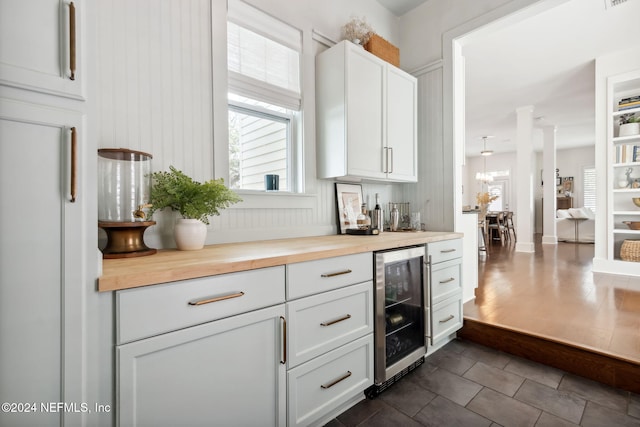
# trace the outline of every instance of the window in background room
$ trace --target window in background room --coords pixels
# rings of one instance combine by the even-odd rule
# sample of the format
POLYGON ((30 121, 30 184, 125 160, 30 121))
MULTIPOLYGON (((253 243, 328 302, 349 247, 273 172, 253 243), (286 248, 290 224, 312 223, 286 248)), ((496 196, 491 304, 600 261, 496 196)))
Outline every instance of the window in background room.
POLYGON ((229 84, 229 184, 231 188, 243 190, 264 190, 264 174, 276 174, 280 176, 279 191, 302 192, 301 139, 300 125, 301 113, 300 67, 301 37, 300 31, 242 2, 230 0, 227 37, 229 84))
POLYGON ((596 210, 596 170, 594 166, 583 167, 583 205, 592 210, 595 214, 596 210))

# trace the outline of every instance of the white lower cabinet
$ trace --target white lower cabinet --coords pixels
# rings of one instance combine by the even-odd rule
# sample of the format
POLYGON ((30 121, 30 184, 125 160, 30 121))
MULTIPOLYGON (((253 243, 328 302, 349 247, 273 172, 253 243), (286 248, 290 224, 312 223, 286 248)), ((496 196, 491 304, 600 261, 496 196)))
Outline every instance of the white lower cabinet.
POLYGON ((300 426, 321 425, 327 422, 327 417, 334 417, 346 409, 349 402, 361 400, 363 396, 363 391, 373 383, 373 335, 369 334, 288 371, 288 426, 300 426))
POLYGON ((429 261, 428 305, 427 309, 428 313, 429 325, 426 338, 430 342, 432 347, 429 351, 440 347, 450 340, 450 336, 463 326, 462 299, 463 295, 462 258, 462 239, 453 239, 427 244, 427 254, 429 261))
POLYGON ((201 426, 208 425, 231 426, 286 426, 286 327, 284 298, 285 290, 284 266, 214 276, 163 285, 119 291, 116 296, 116 319, 119 344, 116 348, 117 418, 119 426, 201 426))
POLYGON ((322 425, 364 398, 363 391, 373 383, 373 255, 368 253, 207 277, 154 286, 118 291, 116 295, 116 345, 117 419, 119 426, 215 425, 220 426, 301 426, 322 425), (309 287, 309 281, 317 280, 316 287, 309 287), (301 270, 318 274, 304 275, 301 270))
POLYGON ((287 389, 288 423, 289 427, 322 425, 365 397, 363 392, 374 381, 373 338, 373 255, 369 253, 360 254, 287 265, 287 279, 288 358, 287 389), (307 284, 317 280, 316 294, 294 299, 291 295, 306 295, 312 292, 307 284), (335 280, 326 284, 324 280, 335 280), (307 271, 307 276, 301 273, 307 271))
POLYGON ((286 426, 285 372, 282 334, 284 304, 188 328, 117 347, 118 409, 119 426, 212 426, 286 426))

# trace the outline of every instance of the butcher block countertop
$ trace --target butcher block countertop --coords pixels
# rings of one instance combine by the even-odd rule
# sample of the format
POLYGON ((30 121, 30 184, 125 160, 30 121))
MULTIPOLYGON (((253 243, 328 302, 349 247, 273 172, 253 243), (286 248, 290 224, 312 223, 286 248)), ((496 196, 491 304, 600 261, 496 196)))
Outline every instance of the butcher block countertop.
POLYGON ((462 232, 387 232, 370 236, 334 235, 211 245, 197 251, 180 251, 173 249, 159 250, 156 254, 142 257, 103 260, 103 274, 98 280, 98 288, 99 292, 119 290, 227 273, 275 266, 351 254, 396 248, 458 238, 462 238, 462 232))

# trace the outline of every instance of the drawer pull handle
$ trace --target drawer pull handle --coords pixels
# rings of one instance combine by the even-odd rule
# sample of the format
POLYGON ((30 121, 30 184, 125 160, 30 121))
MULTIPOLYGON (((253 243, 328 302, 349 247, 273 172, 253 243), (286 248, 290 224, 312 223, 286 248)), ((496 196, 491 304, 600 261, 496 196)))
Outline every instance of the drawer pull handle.
POLYGON ((286 319, 282 316, 280 316, 281 321, 282 319, 283 325, 283 353, 282 351, 283 356, 282 360, 279 362, 282 364, 286 364, 287 360, 287 323, 286 319))
POLYGON ((326 278, 328 278, 346 274, 352 273, 352 270, 348 269, 347 270, 331 273, 327 273, 321 274, 321 277, 326 278))
POLYGON ((439 319, 439 323, 445 323, 455 318, 455 316, 454 315, 449 315, 447 318, 440 320, 439 319))
POLYGON ((451 277, 445 280, 439 281, 440 284, 451 283, 449 282, 455 281, 455 278, 451 277))
POLYGON ((189 305, 194 306, 198 306, 202 305, 221 301, 229 299, 236 298, 243 296, 245 292, 238 292, 234 293, 215 297, 209 297, 197 300, 193 300, 188 302, 189 305))
POLYGON ((70 75, 69 80, 75 80, 76 66, 76 11, 74 3, 70 1, 69 6, 69 49, 70 75))
POLYGON ((346 379, 352 375, 351 371, 347 371, 344 375, 337 379, 331 382, 326 384, 322 384, 321 387, 323 389, 328 389, 332 387, 338 383, 346 379))
POLYGON ((449 253, 454 252, 457 250, 455 249, 445 249, 447 250, 442 250, 439 252, 444 253, 449 253))
POLYGON ((77 183, 77 131, 76 127, 70 127, 71 135, 71 144, 70 175, 70 203, 76 203, 77 183))
POLYGON ((340 322, 351 318, 351 315, 349 314, 346 315, 340 318, 329 321, 323 322, 319 325, 324 326, 329 326, 340 322))

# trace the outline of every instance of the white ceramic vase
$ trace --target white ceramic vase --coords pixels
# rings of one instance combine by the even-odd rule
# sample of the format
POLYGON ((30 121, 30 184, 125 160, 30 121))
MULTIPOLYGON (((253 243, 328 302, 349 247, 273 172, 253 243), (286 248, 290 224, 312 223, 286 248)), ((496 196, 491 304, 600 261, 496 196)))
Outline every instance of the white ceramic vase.
POLYGON ((620 137, 636 135, 640 134, 640 123, 633 122, 635 123, 628 123, 620 125, 619 134, 620 137))
POLYGON ((174 237, 176 244, 178 250, 198 250, 203 249, 207 233, 207 229, 205 224, 199 220, 195 219, 178 218, 174 227, 174 237))

